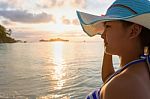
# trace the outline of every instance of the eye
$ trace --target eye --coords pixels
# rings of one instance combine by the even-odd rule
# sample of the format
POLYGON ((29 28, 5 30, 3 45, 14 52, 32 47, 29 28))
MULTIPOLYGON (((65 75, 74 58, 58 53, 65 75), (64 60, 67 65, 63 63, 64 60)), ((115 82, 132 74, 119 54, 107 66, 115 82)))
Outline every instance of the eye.
POLYGON ((105 25, 105 28, 110 28, 112 26, 108 25, 105 25))

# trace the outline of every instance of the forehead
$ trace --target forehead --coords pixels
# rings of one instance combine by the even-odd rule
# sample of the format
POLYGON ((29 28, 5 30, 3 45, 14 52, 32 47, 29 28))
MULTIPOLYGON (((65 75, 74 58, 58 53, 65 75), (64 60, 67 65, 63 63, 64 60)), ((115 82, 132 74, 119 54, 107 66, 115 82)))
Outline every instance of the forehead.
POLYGON ((121 21, 117 20, 113 21, 107 21, 103 23, 105 25, 103 26, 110 24, 121 24, 121 21))

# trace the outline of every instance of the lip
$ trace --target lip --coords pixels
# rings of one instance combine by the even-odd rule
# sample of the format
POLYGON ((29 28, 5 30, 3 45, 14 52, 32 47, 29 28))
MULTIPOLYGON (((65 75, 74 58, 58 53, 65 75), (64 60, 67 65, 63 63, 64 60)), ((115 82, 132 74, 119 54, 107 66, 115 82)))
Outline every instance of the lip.
POLYGON ((106 46, 109 44, 107 43, 103 44, 106 46))
POLYGON ((105 46, 108 44, 105 40, 104 43, 105 46))

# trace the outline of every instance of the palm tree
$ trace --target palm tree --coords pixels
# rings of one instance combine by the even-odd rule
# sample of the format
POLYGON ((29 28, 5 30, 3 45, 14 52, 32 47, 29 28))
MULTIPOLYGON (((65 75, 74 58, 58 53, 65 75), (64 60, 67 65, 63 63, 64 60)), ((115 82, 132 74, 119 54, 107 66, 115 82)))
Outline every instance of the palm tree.
POLYGON ((10 30, 9 28, 6 33, 8 36, 11 36, 12 32, 11 28, 10 30))

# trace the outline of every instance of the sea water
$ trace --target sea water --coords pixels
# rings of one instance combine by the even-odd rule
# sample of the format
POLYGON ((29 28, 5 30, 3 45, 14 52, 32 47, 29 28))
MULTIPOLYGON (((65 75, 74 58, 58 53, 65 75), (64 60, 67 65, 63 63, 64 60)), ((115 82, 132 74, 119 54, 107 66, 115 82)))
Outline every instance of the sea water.
MULTIPOLYGON (((102 83, 101 76, 101 67, 103 56, 104 49, 103 42, 97 41, 98 42, 93 42, 58 42, 24 43, 14 43, 10 44, 8 43, 4 44, 0 44, 0 98, 3 99, 84 99, 86 95, 90 93, 94 89, 100 87, 102 83)), ((114 58, 114 65, 118 65, 117 58, 114 58)))

